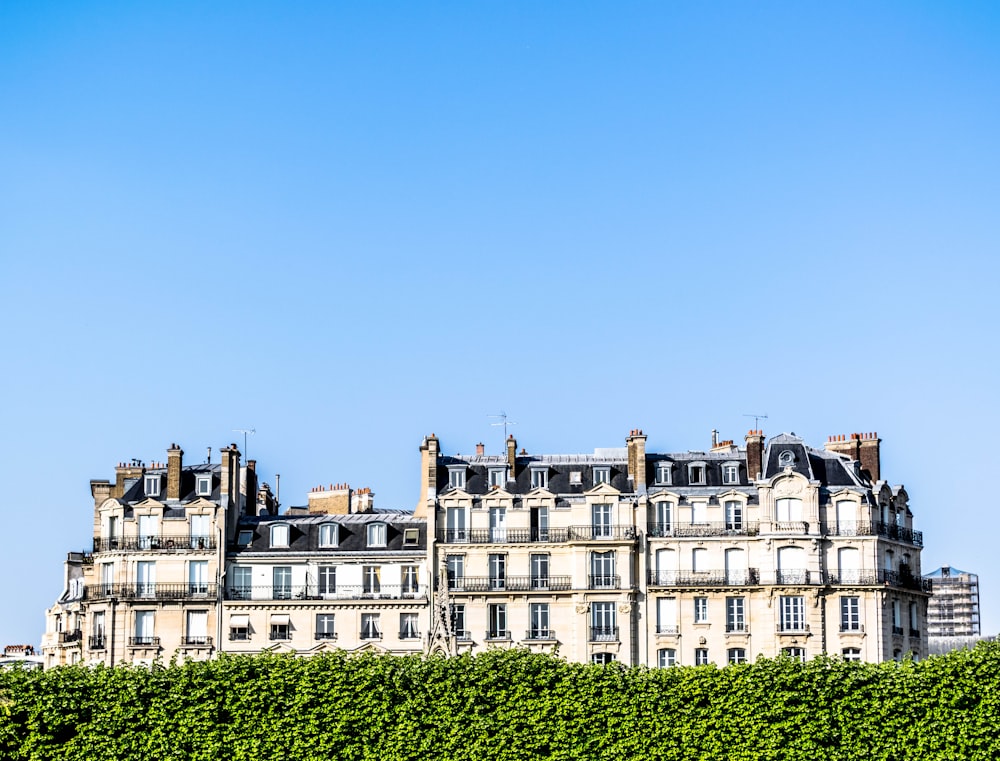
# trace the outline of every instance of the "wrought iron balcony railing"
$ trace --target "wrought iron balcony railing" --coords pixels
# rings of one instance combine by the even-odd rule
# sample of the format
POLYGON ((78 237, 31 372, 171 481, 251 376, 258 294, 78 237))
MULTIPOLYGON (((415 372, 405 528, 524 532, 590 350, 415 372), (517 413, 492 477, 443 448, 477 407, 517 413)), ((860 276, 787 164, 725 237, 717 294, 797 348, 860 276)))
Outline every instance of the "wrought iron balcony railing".
POLYGON ((567 591, 572 589, 571 576, 516 576, 494 577, 478 577, 462 576, 448 578, 448 589, 454 591, 468 592, 511 591, 517 592, 524 591, 567 591))
POLYGON ((679 626, 677 625, 658 624, 656 627, 656 635, 674 636, 679 634, 679 626))
POLYGON ((865 630, 863 624, 857 623, 850 623, 846 624, 841 623, 839 631, 845 634, 863 634, 865 630))
POLYGON ((771 525, 772 532, 802 534, 808 533, 808 522, 804 521, 774 521, 771 525))
POLYGON ((504 528, 502 529, 446 529, 437 531, 437 541, 444 543, 471 544, 487 544, 491 543, 506 544, 537 543, 562 543, 568 541, 569 535, 569 530, 565 528, 504 528))
POLYGON ((569 541, 597 541, 636 540, 638 532, 633 526, 616 526, 599 524, 586 526, 573 526, 569 528, 569 541))
POLYGON ((527 630, 525 640, 539 640, 550 641, 556 639, 555 631, 553 629, 543 628, 534 628, 527 630))
POLYGON ((509 630, 505 629, 488 629, 484 637, 488 640, 507 640, 511 639, 511 634, 509 630))
POLYGON ((88 636, 88 648, 91 650, 104 650, 106 647, 106 639, 104 634, 88 636))
POLYGON ((679 571, 650 571, 648 575, 648 585, 653 586, 746 586, 759 584, 759 571, 755 567, 737 570, 679 571))
POLYGON ((164 552, 199 550, 214 550, 216 546, 215 537, 185 534, 176 535, 161 535, 137 537, 95 537, 93 541, 93 553, 120 551, 164 552))
POLYGON ((225 589, 225 600, 352 600, 375 599, 383 600, 398 599, 416 599, 426 596, 426 586, 396 585, 381 584, 376 587, 371 585, 341 585, 321 587, 316 584, 303 585, 233 586, 225 589))
POLYGON ((784 622, 779 622, 775 630, 780 634, 804 634, 809 633, 810 629, 808 624, 789 621, 784 622))
POLYGON ((187 646, 198 646, 203 647, 208 646, 208 647, 212 646, 213 641, 211 636, 205 636, 189 635, 182 638, 182 645, 187 646))
POLYGON ((316 632, 315 637, 316 640, 333 640, 337 639, 337 634, 334 632, 316 632))
POLYGON ((111 598, 128 599, 169 600, 182 600, 196 598, 214 599, 217 595, 217 585, 213 583, 134 583, 130 584, 98 584, 85 587, 83 599, 94 600, 111 598))
POLYGON ((894 524, 875 521, 837 521, 828 523, 825 527, 825 531, 828 535, 837 536, 878 536, 908 543, 918 546, 923 546, 923 532, 894 524))
POLYGON ((892 628, 892 634, 896 636, 902 636, 904 632, 903 626, 897 626, 893 625, 892 628))
POLYGON ((610 627, 606 626, 592 626, 590 629, 590 642, 615 642, 619 640, 619 630, 617 626, 610 627))
POLYGON ((77 630, 58 632, 58 643, 73 643, 82 641, 82 630, 77 629, 77 630))
POLYGON ((157 636, 130 636, 128 639, 128 647, 160 647, 160 638, 157 636))
POLYGON ((810 584, 813 575, 806 569, 778 569, 775 574, 775 583, 781 585, 799 585, 810 584))
POLYGON ((675 522, 667 523, 650 523, 647 527, 647 537, 697 537, 720 536, 756 536, 759 532, 759 523, 743 521, 729 521, 727 522, 712 522, 688 524, 683 524, 675 522))
POLYGON ((744 622, 742 623, 732 622, 734 623, 727 623, 725 630, 725 633, 730 634, 745 634, 749 633, 749 628, 748 624, 744 622))
POLYGON ((620 589, 621 585, 621 580, 619 575, 609 575, 604 574, 600 575, 588 575, 588 588, 592 590, 605 589, 620 589))

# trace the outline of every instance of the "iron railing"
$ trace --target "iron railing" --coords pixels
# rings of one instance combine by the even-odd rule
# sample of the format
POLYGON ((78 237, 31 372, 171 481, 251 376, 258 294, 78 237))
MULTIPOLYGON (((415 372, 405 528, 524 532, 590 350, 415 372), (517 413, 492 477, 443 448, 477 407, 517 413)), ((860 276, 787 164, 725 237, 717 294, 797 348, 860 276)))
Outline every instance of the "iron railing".
POLYGON ((771 529, 773 532, 801 534, 808 533, 808 522, 804 521, 776 521, 771 523, 771 529))
POLYGON ((918 546, 923 546, 923 535, 921 531, 894 524, 877 521, 838 521, 829 523, 825 527, 825 531, 828 535, 839 536, 878 536, 908 543, 918 546))
POLYGON ((619 629, 616 625, 611 627, 605 626, 590 626, 590 642, 615 642, 619 640, 619 629))
POLYGON ((159 647, 160 643, 160 638, 157 636, 130 636, 128 639, 128 647, 159 647))
POLYGON ((104 650, 106 647, 106 639, 105 635, 101 634, 99 635, 93 635, 88 638, 88 648, 91 650, 104 650))
POLYGON ((662 635, 671 636, 679 634, 679 625, 657 625, 655 633, 658 635, 662 635))
POLYGON ((213 643, 212 636, 193 636, 189 635, 182 638, 182 645, 187 646, 206 646, 211 647, 213 643))
POLYGON ((507 640, 511 639, 511 634, 509 630, 505 629, 488 629, 484 637, 488 640, 507 640))
POLYGON ((509 591, 566 591, 572 589, 571 576, 525 576, 481 577, 462 576, 448 578, 448 588, 453 591, 470 592, 509 591))
POLYGON ((575 541, 636 540, 638 531, 632 526, 616 526, 599 524, 584 526, 569 526, 569 541, 575 541))
POLYGON ((437 531, 437 541, 444 543, 471 544, 484 544, 495 543, 510 544, 533 543, 562 543, 569 540, 569 530, 565 528, 504 528, 502 529, 445 529, 437 531))
POLYGON ((648 585, 655 586, 743 586, 759 584, 759 571, 755 567, 741 570, 675 571, 650 571, 648 575, 648 585))
POLYGON ((553 629, 543 628, 534 628, 526 631, 525 640, 555 640, 556 638, 555 632, 553 629))
POLYGON ((804 634, 810 631, 809 625, 804 623, 796 625, 792 622, 779 622, 776 627, 777 634, 804 634))
POLYGON ((86 587, 84 591, 84 599, 93 600, 112 598, 126 599, 171 600, 182 600, 196 598, 214 599, 217 595, 217 585, 213 583, 133 583, 131 584, 98 584, 86 587))
POLYGON ((647 527, 647 537, 697 537, 720 536, 756 536, 759 532, 759 523, 743 521, 728 521, 726 522, 711 522, 688 524, 681 524, 676 522, 666 523, 650 523, 647 527))
POLYGON ((93 553, 119 551, 168 552, 187 550, 214 550, 216 546, 215 537, 209 536, 182 534, 176 535, 161 535, 137 537, 95 537, 93 541, 93 553))
POLYGON ((619 575, 613 575, 602 574, 598 575, 588 575, 588 588, 593 590, 602 589, 620 589, 621 585, 621 580, 619 575))
POLYGON ((225 599, 230 600, 334 600, 387 599, 416 599, 426 596, 426 587, 422 585, 415 586, 407 585, 393 585, 381 584, 377 587, 369 585, 339 585, 320 588, 317 584, 301 585, 235 586, 225 588, 225 599))
POLYGON ((77 630, 58 632, 58 643, 72 643, 82 641, 83 636, 82 634, 82 630, 77 629, 77 630))

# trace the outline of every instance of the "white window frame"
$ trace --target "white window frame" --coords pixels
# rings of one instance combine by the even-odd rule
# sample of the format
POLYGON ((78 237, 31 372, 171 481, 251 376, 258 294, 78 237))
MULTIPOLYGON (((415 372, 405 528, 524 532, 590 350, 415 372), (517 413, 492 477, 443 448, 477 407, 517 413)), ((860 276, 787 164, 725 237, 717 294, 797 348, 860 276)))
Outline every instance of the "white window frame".
POLYGON ((735 462, 727 462, 722 464, 722 483, 725 485, 735 485, 739 484, 739 463, 735 462))
POLYGON ((491 488, 505 488, 508 477, 508 469, 505 465, 504 467, 490 467, 488 473, 488 483, 491 488))
POLYGON ((400 615, 400 623, 399 638, 402 640, 419 639, 420 635, 418 614, 414 612, 402 612, 400 615))
POLYGON ((315 639, 320 640, 332 640, 337 638, 335 626, 336 620, 335 613, 329 612, 321 612, 316 614, 315 619, 315 639))
POLYGON ((147 497, 159 497, 161 492, 162 478, 160 474, 151 475, 147 474, 144 479, 144 492, 147 497))
POLYGON ((698 596, 693 599, 694 608, 693 619, 694 623, 708 623, 708 597, 704 596, 698 596))
POLYGON ((339 524, 335 523, 324 523, 319 526, 318 539, 318 546, 321 548, 335 548, 339 546, 339 524))
POLYGON ((727 660, 728 664, 744 664, 748 662, 746 648, 736 647, 727 649, 727 660))
POLYGON ((726 632, 742 633, 747 631, 745 598, 741 596, 726 597, 726 632))
POLYGON ((415 547, 419 545, 419 529, 415 528, 407 528, 403 530, 403 547, 415 547))
POLYGON ((595 486, 602 484, 610 484, 611 478, 611 466, 593 466, 593 482, 595 486))
POLYGON ((317 568, 317 588, 318 594, 322 597, 332 597, 336 596, 337 584, 337 565, 322 565, 317 568))
POLYGON ((365 640, 382 639, 382 632, 380 624, 380 613, 361 613, 361 627, 360 638, 365 640))
POLYGON ((781 631, 793 631, 797 632, 806 631, 807 626, 806 619, 805 597, 801 595, 779 596, 779 610, 780 616, 779 620, 781 631))
POLYGON ((460 466, 449 466, 448 470, 449 476, 449 487, 455 489, 465 489, 466 485, 466 465, 460 466))
POLYGON ((569 474, 569 485, 582 485, 582 475, 581 471, 571 471, 569 474))
POLYGON ((387 547, 387 524, 383 522, 376 522, 367 524, 366 537, 368 547, 387 547))
POLYGON ((840 615, 841 619, 840 628, 842 632, 852 632, 861 631, 860 596, 840 596, 840 615))
POLYGON ((677 652, 675 648, 660 648, 657 653, 657 659, 658 667, 665 668, 677 665, 677 652))
POLYGON ((655 470, 655 484, 663 486, 671 485, 672 481, 672 463, 664 461, 661 461, 657 463, 655 470))
POLYGON ((548 489, 548 467, 531 467, 531 489, 548 489))
POLYGON ((363 586, 362 591, 364 595, 368 596, 381 594, 381 566, 377 565, 364 565, 362 568, 362 576, 363 586))
POLYGON ((210 496, 212 492, 212 476, 209 474, 200 474, 196 476, 196 496, 206 497, 210 496))
POLYGON ((688 485, 692 486, 707 485, 707 463, 703 461, 689 462, 687 466, 688 478, 688 485), (701 476, 698 478, 695 476, 701 476))
POLYGON ((841 657, 844 662, 859 662, 862 660, 861 655, 861 649, 856 647, 846 647, 842 649, 841 657))
POLYGON ((285 548, 289 547, 290 533, 290 528, 288 524, 275 524, 270 526, 269 537, 269 546, 272 548, 285 548))
POLYGON ((696 666, 705 665, 710 665, 709 649, 704 647, 695 648, 694 655, 694 662, 696 666))
POLYGON ((530 639, 552 639, 554 635, 551 628, 550 609, 549 603, 529 603, 529 618, 530 630, 528 634, 530 639))
POLYGON ((487 609, 488 619, 487 639, 508 639, 510 636, 507 617, 507 605, 503 603, 489 604, 487 609))
POLYGON ((728 531, 743 531, 745 527, 744 516, 744 505, 742 501, 738 500, 726 500, 724 503, 724 513, 725 529, 728 531))

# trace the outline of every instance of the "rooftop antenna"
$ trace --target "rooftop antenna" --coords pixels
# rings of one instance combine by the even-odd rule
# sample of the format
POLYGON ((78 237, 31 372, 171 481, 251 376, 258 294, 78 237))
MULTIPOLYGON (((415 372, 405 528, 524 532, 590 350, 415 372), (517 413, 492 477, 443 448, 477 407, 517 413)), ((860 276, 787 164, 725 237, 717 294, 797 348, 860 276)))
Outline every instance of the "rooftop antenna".
POLYGON ((255 435, 255 428, 249 429, 233 429, 233 432, 242 433, 244 437, 244 445, 243 454, 244 460, 248 460, 247 445, 247 435, 255 435))
POLYGON ((503 426, 504 430, 504 442, 507 442, 508 432, 508 426, 518 425, 517 423, 509 420, 506 411, 501 410, 499 414, 493 415, 488 415, 488 417, 495 418, 501 418, 502 422, 491 423, 491 426, 503 426))
POLYGON ((754 431, 759 430, 759 420, 768 418, 768 414, 744 414, 743 417, 753 417, 755 422, 754 423, 754 431))

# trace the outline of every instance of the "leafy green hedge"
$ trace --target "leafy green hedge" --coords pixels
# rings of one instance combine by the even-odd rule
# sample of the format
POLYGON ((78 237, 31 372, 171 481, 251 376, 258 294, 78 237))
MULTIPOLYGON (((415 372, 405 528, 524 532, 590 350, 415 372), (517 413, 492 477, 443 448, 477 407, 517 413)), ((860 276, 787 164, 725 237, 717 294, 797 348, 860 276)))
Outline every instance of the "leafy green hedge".
POLYGON ((659 669, 588 666, 514 650, 448 659, 335 654, 308 658, 288 656, 223 656, 215 660, 162 667, 64 667, 42 672, 0 672, 0 759, 128 760, 235 759, 254 761, 339 761, 596 759, 704 760, 827 759, 868 761, 906 759, 999 759, 1000 747, 1000 645, 984 645, 923 661, 872 665, 818 659, 803 665, 784 658, 719 669, 712 666, 659 669))

